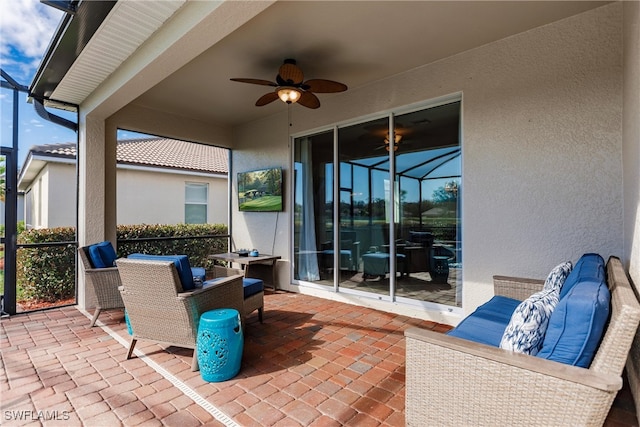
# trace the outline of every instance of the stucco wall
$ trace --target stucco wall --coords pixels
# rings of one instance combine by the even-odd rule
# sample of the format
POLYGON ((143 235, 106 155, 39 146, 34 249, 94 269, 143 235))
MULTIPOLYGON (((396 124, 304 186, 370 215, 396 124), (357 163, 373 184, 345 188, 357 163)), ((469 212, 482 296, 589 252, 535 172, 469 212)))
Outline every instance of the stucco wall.
POLYGON ((45 188, 44 183, 48 178, 48 172, 43 169, 38 175, 29 189, 30 193, 29 196, 32 202, 32 213, 29 220, 26 225, 33 228, 41 228, 46 226, 46 222, 43 219, 43 206, 46 206, 47 200, 47 194, 45 188))
MULTIPOLYGON (((492 274, 502 274, 543 278, 553 266, 564 260, 575 260, 585 252, 624 256, 622 199, 622 4, 613 4, 499 41, 364 87, 351 89, 343 94, 321 96, 322 106, 317 110, 308 110, 296 105, 291 107, 291 127, 287 127, 287 111, 235 130, 233 164, 236 171, 266 166, 282 166, 285 170, 285 182, 291 195, 290 156, 287 134, 316 129, 455 93, 462 92, 463 206, 463 311, 467 313, 493 295, 492 274)), ((284 256, 279 269, 281 285, 286 287, 290 281, 289 250, 290 230, 289 210, 286 214, 239 213, 236 200, 232 200, 233 232, 236 245, 255 248, 284 256)), ((440 314, 431 312, 411 313, 441 321, 440 314)))
POLYGON ((75 169, 72 165, 58 164, 48 164, 38 175, 28 189, 32 201, 31 212, 31 221, 27 226, 35 228, 52 228, 75 224, 76 205, 75 190, 75 169))
MULTIPOLYGON (((208 223, 228 223, 228 188, 226 178, 216 178, 186 174, 161 173, 138 170, 130 170, 119 168, 117 172, 117 224, 152 224, 156 223, 169 224, 184 223, 185 182, 209 183, 208 223)), ((38 228, 45 228, 67 226, 76 226, 76 183, 75 164, 65 164, 49 163, 39 175, 30 187, 34 193, 33 218, 38 222, 32 225, 38 228), (41 213, 40 219, 36 213, 39 209, 41 213)))
POLYGON ((185 183, 188 182, 209 184, 208 207, 208 223, 227 223, 228 202, 227 204, 227 180, 223 178, 216 178, 179 174, 169 174, 151 173, 139 170, 123 169, 118 169, 117 178, 117 220, 118 224, 154 224, 158 223, 165 224, 183 223, 185 219, 185 183))
POLYGON ((624 233, 625 245, 624 255, 632 278, 636 284, 640 287, 640 119, 640 62, 640 2, 624 2, 624 40, 625 44, 624 79, 624 87, 625 95, 624 102, 623 153, 625 220, 625 229, 624 233))
POLYGON ((47 212, 47 220, 43 223, 43 227, 49 228, 67 226, 75 226, 76 222, 76 186, 75 165, 51 163, 47 165, 48 174, 47 187, 48 200, 43 202, 43 212, 47 212))
MULTIPOLYGON (((624 2, 624 107, 623 134, 624 205, 624 258, 632 280, 636 286, 640 286, 640 123, 638 119, 640 115, 640 52, 640 2, 624 2)), ((636 408, 640 408, 640 330, 636 335, 627 365, 627 371, 630 387, 635 399, 636 408)))

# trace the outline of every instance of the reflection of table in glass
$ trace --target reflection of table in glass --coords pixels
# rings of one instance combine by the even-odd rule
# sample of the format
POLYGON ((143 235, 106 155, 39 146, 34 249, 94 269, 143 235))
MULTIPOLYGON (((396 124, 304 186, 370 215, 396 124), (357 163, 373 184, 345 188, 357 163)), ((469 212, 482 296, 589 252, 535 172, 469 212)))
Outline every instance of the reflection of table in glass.
POLYGON ((222 253, 218 254, 213 254, 208 256, 209 259, 224 261, 231 263, 239 264, 244 271, 245 278, 257 278, 263 280, 265 286, 272 287, 275 291, 276 287, 275 266, 277 260, 282 256, 278 256, 263 254, 256 257, 248 256, 240 256, 236 253, 222 253))

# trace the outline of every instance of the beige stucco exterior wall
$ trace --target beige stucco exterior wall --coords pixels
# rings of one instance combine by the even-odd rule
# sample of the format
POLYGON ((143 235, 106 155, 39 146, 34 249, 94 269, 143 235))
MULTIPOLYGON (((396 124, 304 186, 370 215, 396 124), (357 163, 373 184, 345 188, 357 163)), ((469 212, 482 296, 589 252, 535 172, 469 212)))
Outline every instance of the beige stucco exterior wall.
POLYGON ((640 119, 640 80, 637 76, 640 76, 640 2, 625 2, 624 7, 625 18, 624 25, 625 58, 624 65, 624 88, 625 92, 624 103, 623 136, 623 152, 625 224, 624 236, 625 244, 625 256, 631 276, 635 283, 640 286, 640 119))
POLYGON ((34 210, 43 212, 40 224, 33 224, 39 228, 52 228, 72 225, 75 226, 76 204, 76 195, 75 190, 76 186, 75 165, 49 163, 37 180, 41 180, 42 196, 38 199, 34 199, 34 210), (35 205, 40 202, 40 206, 35 205))
MULTIPOLYGON (((544 278, 552 267, 564 260, 575 260, 585 252, 598 252, 606 259, 609 255, 625 256, 623 243, 622 144, 622 3, 610 5, 502 40, 361 88, 354 88, 343 94, 321 96, 321 109, 308 110, 298 106, 292 106, 290 133, 300 133, 456 93, 462 93, 463 203, 463 312, 468 313, 493 296, 492 275, 499 274, 544 278)), ((284 108, 282 113, 235 130, 233 165, 236 171, 266 166, 283 166, 287 193, 291 195, 290 156, 287 134, 287 114, 284 108)), ((232 200, 233 235, 237 246, 256 248, 283 256, 279 268, 280 285, 290 288, 290 208, 279 214, 239 213, 236 200, 232 200)), ((408 314, 456 324, 460 317, 425 309, 399 308, 408 314)), ((361 304, 377 306, 394 311, 400 309, 395 305, 360 299, 361 304)))
MULTIPOLYGON (((636 286, 640 286, 640 123, 638 119, 640 115, 640 73, 640 2, 625 2, 624 7, 624 105, 623 128, 623 158, 622 162, 624 173, 624 257, 630 273, 631 279, 636 286)), ((640 330, 636 335, 627 365, 627 373, 631 390, 634 396, 636 408, 640 408, 640 330)))
POLYGON ((152 173, 140 170, 122 168, 118 169, 117 178, 118 224, 170 224, 185 223, 185 184, 188 182, 209 184, 207 222, 212 223, 219 223, 228 224, 228 193, 226 177, 222 178, 213 178, 204 176, 167 173, 152 173))
MULTIPOLYGON (((209 187, 208 223, 228 223, 228 188, 226 176, 214 177, 197 174, 154 172, 150 170, 117 168, 117 224, 175 224, 184 222, 185 182, 207 183, 209 187)), ((29 188, 34 192, 33 212, 43 212, 38 223, 33 225, 37 228, 47 228, 67 226, 75 226, 76 198, 76 177, 75 164, 48 163, 29 188)))
POLYGON ((31 228, 51 228, 71 225, 75 225, 76 203, 75 190, 75 167, 71 165, 51 163, 42 169, 27 191, 31 192, 29 196, 32 202, 31 211, 31 221, 26 225, 31 228))
POLYGON ((30 198, 32 205, 31 217, 27 221, 27 226, 33 228, 39 228, 43 227, 43 212, 42 212, 44 201, 47 200, 46 192, 43 192, 43 183, 48 180, 46 179, 47 171, 43 170, 38 176, 36 180, 27 193, 27 197, 30 198))

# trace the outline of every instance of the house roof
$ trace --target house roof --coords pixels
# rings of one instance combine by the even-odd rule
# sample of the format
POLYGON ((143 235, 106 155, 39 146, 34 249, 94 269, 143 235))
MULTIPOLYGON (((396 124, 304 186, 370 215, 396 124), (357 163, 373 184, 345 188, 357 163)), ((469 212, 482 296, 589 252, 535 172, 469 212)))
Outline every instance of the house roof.
MULTIPOLYGON (((160 168, 199 173, 224 175, 228 174, 228 149, 202 144, 166 138, 159 138, 153 137, 122 140, 118 141, 116 157, 118 165, 131 165, 146 168, 160 168)), ((20 190, 24 190, 37 175, 47 162, 58 161, 75 162, 77 151, 76 143, 62 143, 32 146, 20 172, 19 181, 20 190)))

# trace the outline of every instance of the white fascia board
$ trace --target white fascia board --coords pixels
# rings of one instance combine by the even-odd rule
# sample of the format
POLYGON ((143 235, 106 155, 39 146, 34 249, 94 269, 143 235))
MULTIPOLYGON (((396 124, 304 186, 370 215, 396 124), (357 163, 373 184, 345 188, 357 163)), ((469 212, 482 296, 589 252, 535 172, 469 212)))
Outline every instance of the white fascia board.
POLYGON ((185 175, 198 176, 212 178, 222 178, 226 179, 228 175, 219 173, 211 173, 194 171, 178 169, 169 168, 153 167, 138 165, 122 164, 118 164, 117 169, 137 170, 138 171, 170 174, 185 175))

